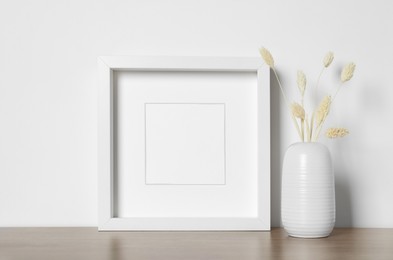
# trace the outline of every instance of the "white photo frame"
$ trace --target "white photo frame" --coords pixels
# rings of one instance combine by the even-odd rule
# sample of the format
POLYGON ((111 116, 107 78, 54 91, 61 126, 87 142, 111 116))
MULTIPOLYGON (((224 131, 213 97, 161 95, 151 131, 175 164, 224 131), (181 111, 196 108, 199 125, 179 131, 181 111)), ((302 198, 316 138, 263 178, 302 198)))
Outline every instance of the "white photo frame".
MULTIPOLYGON (((126 56, 103 56, 98 58, 99 86, 98 147, 98 231, 150 230, 270 230, 270 85, 269 68, 261 62, 260 58, 246 57, 151 57, 126 56), (233 81, 235 91, 230 98, 231 102, 236 103, 237 95, 242 89, 241 80, 246 79, 245 83, 255 96, 248 94, 243 97, 243 104, 253 103, 241 115, 237 108, 219 97, 227 89, 222 86, 214 95, 206 100, 183 96, 173 100, 167 97, 158 101, 145 98, 138 107, 138 117, 144 117, 144 123, 132 122, 140 129, 144 128, 144 151, 138 150, 137 158, 143 158, 145 169, 133 174, 144 176, 145 183, 140 182, 141 188, 147 187, 151 190, 157 188, 162 196, 180 187, 183 193, 190 189, 196 194, 207 191, 220 197, 221 192, 233 178, 232 185, 241 185, 243 174, 248 176, 248 183, 254 192, 249 192, 246 185, 236 190, 238 195, 244 199, 237 205, 251 204, 252 212, 238 215, 229 212, 237 212, 235 206, 236 196, 226 200, 224 195, 220 203, 224 204, 231 210, 209 214, 212 208, 203 209, 205 215, 200 215, 197 211, 193 213, 173 211, 168 215, 142 212, 134 214, 119 214, 115 185, 117 150, 116 142, 120 135, 115 126, 118 110, 117 106, 118 98, 128 98, 114 91, 120 83, 122 74, 125 82, 137 75, 139 82, 150 81, 151 73, 158 73, 154 76, 169 75, 176 78, 176 73, 186 73, 185 81, 189 75, 195 79, 204 78, 203 84, 213 85, 220 81, 208 82, 212 78, 222 77, 230 85, 233 81), (214 155, 196 160, 192 158, 176 173, 163 178, 160 174, 160 169, 172 172, 171 164, 167 165, 160 158, 160 148, 163 144, 154 141, 156 135, 162 135, 160 140, 171 138, 172 131, 160 130, 162 125, 160 118, 170 114, 176 124, 176 118, 184 118, 185 112, 187 117, 192 118, 188 129, 192 129, 197 125, 207 125, 204 129, 215 143, 218 152, 213 152, 218 159, 213 162, 208 170, 213 169, 214 175, 201 176, 190 173, 188 178, 181 175, 189 164, 194 164, 200 173, 206 170, 205 165, 199 166, 214 155), (231 144, 235 143, 236 135, 227 137, 225 132, 233 129, 225 124, 237 125, 236 118, 248 118, 247 111, 251 112, 250 123, 253 139, 247 139, 251 147, 243 154, 242 148, 234 147, 226 147, 227 143, 231 144), (251 160, 256 166, 242 172, 226 168, 238 157, 244 159, 241 165, 247 168, 246 161, 251 160), (221 138, 232 138, 233 142, 226 140, 221 138), (240 151, 228 155, 228 151, 240 151), (248 199, 241 194, 248 193, 248 199), (224 134, 220 135, 222 127, 224 134), (150 149, 148 154, 146 147, 150 149), (146 170, 148 163, 150 168, 146 170), (229 122, 224 122, 228 118, 229 122)), ((122 199, 124 205, 135 209, 149 203, 144 196, 136 195, 131 200, 139 199, 138 203, 129 203, 123 201, 131 196, 122 199)), ((192 201, 197 201, 199 194, 188 198, 192 201)), ((194 142, 186 146, 195 146, 199 142, 194 142)), ((178 150, 174 149, 168 153, 173 154, 178 150)), ((234 194, 233 190, 229 190, 227 194, 234 194)), ((123 103, 133 103, 131 100, 123 103)), ((204 205, 203 201, 197 204, 204 205)))

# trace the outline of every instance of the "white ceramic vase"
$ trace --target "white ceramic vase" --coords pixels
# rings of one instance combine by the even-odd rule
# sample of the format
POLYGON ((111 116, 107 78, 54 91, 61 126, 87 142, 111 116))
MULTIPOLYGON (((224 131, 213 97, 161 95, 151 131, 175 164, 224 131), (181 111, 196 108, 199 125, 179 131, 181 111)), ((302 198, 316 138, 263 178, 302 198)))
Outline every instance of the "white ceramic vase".
POLYGON ((288 147, 285 155, 283 164, 282 179, 281 206, 282 222, 285 229, 290 236, 305 238, 317 238, 329 236, 335 224, 335 190, 333 166, 329 150, 323 144, 317 143, 296 143, 288 147))

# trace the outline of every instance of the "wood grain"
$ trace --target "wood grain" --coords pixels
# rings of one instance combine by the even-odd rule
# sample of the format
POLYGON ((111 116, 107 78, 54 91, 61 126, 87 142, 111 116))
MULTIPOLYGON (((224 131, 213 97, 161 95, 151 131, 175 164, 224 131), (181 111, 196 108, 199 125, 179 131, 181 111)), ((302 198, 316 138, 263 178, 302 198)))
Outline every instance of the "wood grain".
POLYGON ((389 260, 393 259, 393 229, 335 229, 330 237, 323 239, 299 239, 288 237, 283 229, 274 229, 270 232, 97 232, 97 228, 0 228, 0 260, 16 259, 42 260, 49 259, 74 259, 94 260, 149 259, 171 260, 182 259, 234 259, 238 260, 259 259, 289 259, 293 260, 322 259, 358 259, 389 260))

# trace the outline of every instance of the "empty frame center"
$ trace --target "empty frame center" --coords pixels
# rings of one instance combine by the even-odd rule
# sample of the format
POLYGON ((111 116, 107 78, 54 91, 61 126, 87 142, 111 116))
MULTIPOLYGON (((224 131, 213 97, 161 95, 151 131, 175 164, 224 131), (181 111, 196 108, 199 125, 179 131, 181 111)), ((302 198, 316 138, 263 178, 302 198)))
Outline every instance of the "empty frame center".
POLYGON ((148 185, 224 185, 226 180, 225 175, 225 103, 145 103, 145 183, 148 185))

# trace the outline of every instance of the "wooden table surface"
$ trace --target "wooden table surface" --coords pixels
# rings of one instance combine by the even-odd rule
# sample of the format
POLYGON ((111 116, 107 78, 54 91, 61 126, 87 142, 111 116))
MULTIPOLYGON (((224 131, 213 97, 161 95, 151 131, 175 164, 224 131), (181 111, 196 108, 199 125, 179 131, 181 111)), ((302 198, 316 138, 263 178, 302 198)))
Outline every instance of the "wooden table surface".
POLYGON ((234 259, 238 260, 259 259, 289 259, 293 260, 354 259, 358 260, 367 259, 377 260, 382 259, 393 260, 393 229, 335 229, 330 237, 322 239, 299 239, 288 237, 282 229, 274 229, 270 232, 98 232, 96 228, 0 228, 0 260, 37 259, 43 260, 47 259, 58 260, 67 259, 74 260, 79 259, 90 260, 151 259, 170 260, 203 259, 234 259))

